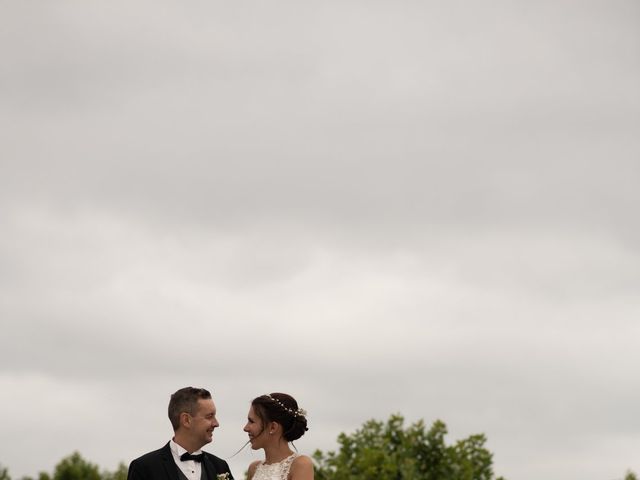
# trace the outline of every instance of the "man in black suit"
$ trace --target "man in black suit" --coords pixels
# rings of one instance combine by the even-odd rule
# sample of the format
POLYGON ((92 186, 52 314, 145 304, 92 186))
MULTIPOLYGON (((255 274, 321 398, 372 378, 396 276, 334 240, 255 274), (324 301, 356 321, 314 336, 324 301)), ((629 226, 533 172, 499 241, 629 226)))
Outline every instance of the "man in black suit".
POLYGON ((206 389, 187 387, 177 391, 171 396, 168 409, 169 418, 174 430, 174 437, 161 449, 148 453, 132 461, 128 471, 128 480, 234 480, 227 462, 209 453, 200 451, 203 446, 212 441, 213 430, 219 426, 216 416, 216 408, 210 393, 206 389))

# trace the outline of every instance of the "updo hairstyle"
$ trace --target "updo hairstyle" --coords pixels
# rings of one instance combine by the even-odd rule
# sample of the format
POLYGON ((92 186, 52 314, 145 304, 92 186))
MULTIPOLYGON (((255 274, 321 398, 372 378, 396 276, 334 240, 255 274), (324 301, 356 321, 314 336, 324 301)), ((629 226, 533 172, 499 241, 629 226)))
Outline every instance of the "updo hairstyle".
POLYGON ((263 422, 263 426, 272 421, 279 423, 282 427, 283 431, 283 437, 286 441, 291 442, 300 438, 308 430, 307 425, 306 412, 298 407, 296 400, 288 394, 282 393, 272 393, 268 395, 263 395, 254 399, 251 404, 256 414, 263 422))

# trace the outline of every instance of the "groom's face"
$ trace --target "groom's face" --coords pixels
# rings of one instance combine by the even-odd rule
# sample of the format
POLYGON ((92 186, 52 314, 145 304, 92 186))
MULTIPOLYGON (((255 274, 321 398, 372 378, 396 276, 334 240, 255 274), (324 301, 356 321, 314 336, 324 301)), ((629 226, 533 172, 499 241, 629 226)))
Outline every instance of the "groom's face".
POLYGON ((192 424, 191 433, 194 439, 198 441, 202 446, 211 442, 214 429, 219 426, 219 424, 216 418, 216 408, 212 399, 199 399, 197 411, 195 413, 192 417, 192 424))

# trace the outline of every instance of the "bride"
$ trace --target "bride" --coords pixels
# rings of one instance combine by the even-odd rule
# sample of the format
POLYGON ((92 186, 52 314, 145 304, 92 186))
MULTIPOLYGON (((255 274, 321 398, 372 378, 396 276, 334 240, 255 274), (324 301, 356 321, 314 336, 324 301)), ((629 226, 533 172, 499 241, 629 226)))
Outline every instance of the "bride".
POLYGON ((280 393, 273 393, 257 397, 252 401, 248 416, 248 421, 243 430, 248 434, 252 450, 264 449, 265 459, 253 462, 248 468, 248 480, 313 480, 314 476, 312 461, 310 457, 296 453, 289 447, 291 442, 301 437, 307 430, 306 412, 298 407, 296 400, 288 394, 280 393))

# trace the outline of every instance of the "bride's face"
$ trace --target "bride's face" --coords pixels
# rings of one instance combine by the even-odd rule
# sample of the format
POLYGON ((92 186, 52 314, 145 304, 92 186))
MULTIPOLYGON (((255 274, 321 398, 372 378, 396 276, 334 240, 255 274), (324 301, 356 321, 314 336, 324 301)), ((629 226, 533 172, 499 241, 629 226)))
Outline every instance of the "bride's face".
POLYGON ((248 434, 252 449, 256 450, 263 447, 263 441, 266 434, 262 420, 258 417, 254 410, 253 406, 251 406, 248 415, 248 420, 243 430, 248 434))

